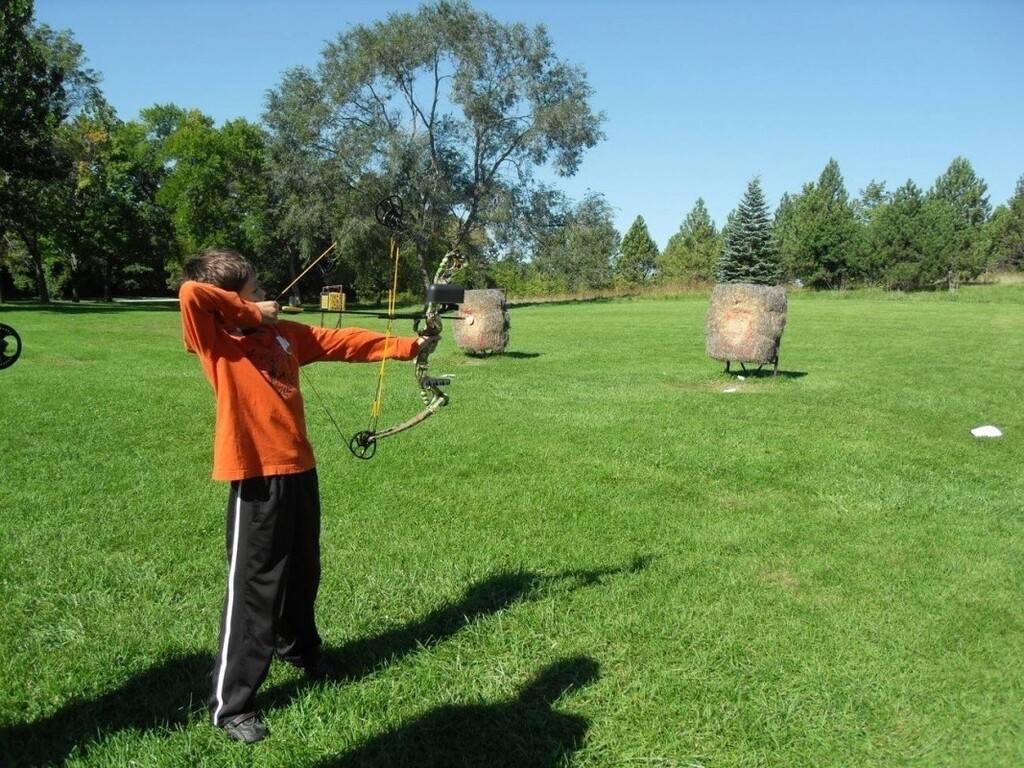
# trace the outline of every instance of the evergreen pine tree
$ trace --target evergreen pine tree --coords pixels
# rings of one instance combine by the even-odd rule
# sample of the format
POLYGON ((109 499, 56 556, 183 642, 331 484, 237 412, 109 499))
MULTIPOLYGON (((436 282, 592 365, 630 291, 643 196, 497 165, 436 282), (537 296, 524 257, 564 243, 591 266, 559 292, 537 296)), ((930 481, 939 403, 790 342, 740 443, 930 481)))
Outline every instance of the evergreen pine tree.
POLYGON ((650 281, 655 274, 659 252, 657 245, 651 237, 645 221, 641 215, 637 217, 621 242, 621 253, 617 265, 617 275, 621 281, 628 286, 642 285, 650 281))
POLYGON ((860 230, 853 207, 849 199, 837 161, 830 159, 820 175, 817 183, 809 188, 806 194, 802 195, 798 212, 801 219, 801 246, 811 265, 811 272, 806 277, 807 284, 815 287, 841 288, 853 274, 862 271, 855 263, 860 230))
POLYGON ((658 259, 659 278, 663 280, 686 280, 713 281, 715 269, 722 247, 721 236, 709 214, 703 199, 699 198, 677 233, 670 238, 665 250, 658 259))
POLYGON ((986 227, 985 250, 987 254, 987 263, 992 268, 1005 270, 1020 269, 1024 268, 1024 175, 1017 181, 1014 195, 1006 204, 998 207, 986 227))
POLYGON ((888 289, 903 290, 918 290, 927 286, 936 274, 935 239, 933 232, 934 208, 930 211, 922 191, 911 179, 896 190, 887 204, 880 208, 869 229, 868 250, 875 256, 884 286, 888 289))
POLYGON ((945 262, 942 273, 948 277, 951 291, 961 279, 972 279, 984 270, 987 257, 983 240, 983 230, 990 217, 991 212, 986 183, 976 175, 969 161, 961 157, 957 157, 928 193, 927 199, 938 206, 940 228, 945 237, 944 252, 940 258, 945 262))
POLYGON ((765 285, 774 285, 778 283, 780 271, 778 252, 772 235, 771 220, 759 179, 755 177, 751 181, 739 206, 729 216, 726 229, 724 250, 718 264, 717 279, 719 283, 745 283, 765 285))

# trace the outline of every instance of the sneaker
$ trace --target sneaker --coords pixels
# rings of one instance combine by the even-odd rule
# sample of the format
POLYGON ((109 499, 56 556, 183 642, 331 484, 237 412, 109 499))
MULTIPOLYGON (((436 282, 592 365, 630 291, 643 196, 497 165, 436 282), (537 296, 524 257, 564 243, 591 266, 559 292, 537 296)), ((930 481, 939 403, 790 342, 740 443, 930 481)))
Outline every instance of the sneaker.
POLYGON ((232 740, 248 744, 252 744, 260 741, 267 737, 269 731, 255 713, 246 713, 238 716, 224 723, 222 728, 232 740))

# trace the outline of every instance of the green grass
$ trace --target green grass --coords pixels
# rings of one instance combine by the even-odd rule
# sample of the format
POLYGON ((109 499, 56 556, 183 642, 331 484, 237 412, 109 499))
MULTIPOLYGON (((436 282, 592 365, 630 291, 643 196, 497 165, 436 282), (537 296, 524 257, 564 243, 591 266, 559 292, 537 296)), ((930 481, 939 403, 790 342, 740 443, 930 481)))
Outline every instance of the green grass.
MULTIPOLYGON (((353 679, 337 687, 309 687, 291 670, 276 664, 258 699, 273 735, 252 749, 233 744, 208 725, 205 707, 223 587, 223 486, 209 480, 213 398, 195 360, 182 352, 176 311, 160 307, 2 305, 0 318, 23 336, 24 355, 1 374, 0 503, 0 763, 5 765, 154 766, 512 765, 517 766, 1018 766, 1024 763, 1024 487, 1021 394, 1024 353, 1024 285, 965 287, 958 295, 792 294, 778 377, 732 378, 702 352, 706 296, 515 307, 508 355, 486 359, 461 356, 446 337, 431 370, 454 375, 451 406, 421 426, 382 443, 372 462, 354 460, 344 443, 367 423, 377 367, 326 365, 309 368, 304 385, 324 500, 324 578, 319 606, 324 641, 353 679), (974 439, 968 430, 986 423, 1003 428, 1002 439, 974 439)), ((383 425, 419 410, 408 363, 389 367, 383 425)))

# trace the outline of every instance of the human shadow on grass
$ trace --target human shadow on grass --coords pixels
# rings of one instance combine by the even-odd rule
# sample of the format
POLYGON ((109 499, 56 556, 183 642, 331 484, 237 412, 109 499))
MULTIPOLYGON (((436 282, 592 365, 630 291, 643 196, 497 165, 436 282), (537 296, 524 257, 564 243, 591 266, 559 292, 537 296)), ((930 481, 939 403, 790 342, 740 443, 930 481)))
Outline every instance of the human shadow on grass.
MULTIPOLYGON (((453 637, 461 630, 488 615, 495 614, 514 605, 560 589, 576 589, 600 584, 618 576, 638 573, 648 566, 652 558, 643 555, 621 566, 584 570, 570 570, 552 575, 547 575, 524 571, 492 575, 470 586, 458 600, 441 606, 417 620, 368 637, 353 640, 338 648, 326 647, 325 652, 346 680, 355 681, 397 662, 403 658, 432 648, 453 637)), ((297 693, 304 681, 298 680, 268 690, 261 694, 260 709, 285 706, 297 693)))
POLYGON ((352 750, 320 762, 313 768, 401 768, 408 765, 423 768, 524 768, 542 768, 568 765, 572 754, 582 747, 590 723, 585 717, 557 712, 552 706, 562 697, 597 680, 599 676, 599 665, 589 657, 582 656, 561 660, 543 669, 510 701, 490 704, 450 705, 438 707, 411 721, 370 739, 352 750))
MULTIPOLYGON (((143 732, 177 730, 186 726, 206 706, 213 662, 211 653, 191 653, 169 657, 116 688, 92 698, 76 698, 51 715, 32 721, 0 726, 0 765, 7 768, 63 764, 73 753, 80 758, 89 751, 85 745, 121 731, 143 732)), ((550 590, 573 589, 599 584, 618 575, 638 572, 647 566, 650 558, 637 558, 624 566, 587 570, 572 570, 554 575, 520 572, 494 575, 469 587, 459 600, 434 610, 419 620, 364 639, 356 640, 328 653, 353 681, 404 657, 440 644, 474 621, 550 590)), ((286 706, 307 683, 302 679, 259 693, 260 706, 286 706)))
POLYGON ((80 759, 87 754, 86 744, 113 732, 183 728, 197 709, 203 708, 210 688, 211 654, 192 653, 171 657, 132 678, 119 687, 95 697, 73 700, 52 715, 27 723, 0 726, 0 764, 6 768, 63 764, 73 752, 80 759))

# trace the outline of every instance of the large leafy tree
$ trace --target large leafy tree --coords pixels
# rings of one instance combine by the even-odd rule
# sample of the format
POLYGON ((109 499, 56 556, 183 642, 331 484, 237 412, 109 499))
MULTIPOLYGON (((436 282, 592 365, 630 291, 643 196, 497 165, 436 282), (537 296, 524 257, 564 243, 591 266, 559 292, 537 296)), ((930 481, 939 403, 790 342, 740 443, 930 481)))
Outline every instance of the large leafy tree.
POLYGON ((659 278, 664 281, 702 281, 709 282, 714 280, 715 270, 722 248, 722 238, 707 210, 705 201, 699 197, 694 206, 676 233, 672 235, 657 262, 659 278))
POLYGON ((50 299, 45 273, 46 234, 58 218, 59 185, 69 180, 72 162, 59 141, 58 130, 71 111, 72 68, 77 62, 69 35, 55 35, 48 27, 35 27, 32 0, 11 0, 0 5, 0 231, 13 234, 28 260, 38 298, 45 303, 50 299))
POLYGON ((745 283, 769 285, 778 284, 780 271, 777 247, 772 234, 772 223, 759 178, 755 177, 751 180, 739 206, 730 213, 726 227, 723 252, 717 266, 716 278, 719 283, 745 283))
POLYGON ((627 287, 642 286, 652 281, 656 272, 659 250, 651 235, 643 217, 638 215, 629 229, 623 237, 619 257, 616 263, 616 277, 619 283, 627 287))
POLYGON ((33 0, 8 0, 0 6, 0 178, 3 182, 0 190, 5 190, 12 178, 50 178, 61 175, 63 169, 55 165, 53 147, 55 132, 66 112, 63 73, 47 52, 45 42, 33 24, 33 0))
POLYGON ((141 123, 121 123, 110 110, 104 113, 80 115, 63 130, 77 159, 64 223, 50 235, 55 248, 61 257, 55 265, 54 276, 73 299, 81 293, 100 294, 109 301, 115 292, 160 292, 164 285, 163 265, 169 254, 172 238, 168 218, 155 199, 164 172, 141 123))
POLYGON ((591 89, 582 70, 557 59, 546 28, 500 23, 461 0, 442 0, 410 13, 393 13, 384 22, 351 28, 326 47, 316 71, 301 67, 287 71, 280 86, 269 92, 264 120, 269 130, 273 177, 290 237, 326 236, 344 217, 365 217, 380 196, 396 193, 404 200, 407 232, 415 246, 425 280, 435 242, 446 248, 469 248, 497 232, 515 231, 508 223, 530 219, 537 227, 549 224, 542 201, 549 199, 539 173, 542 168, 565 177, 576 173, 586 149, 600 141, 603 117, 590 108, 591 89))
POLYGON ((575 293, 611 288, 613 281, 613 264, 619 252, 621 237, 615 228, 613 210, 603 196, 592 194, 585 198, 564 216, 564 220, 540 235, 531 265, 548 291, 575 293))
POLYGON ((276 279, 272 271, 269 184, 265 169, 265 136, 261 127, 242 119, 229 121, 218 129, 211 118, 195 110, 187 110, 171 105, 158 105, 142 111, 142 120, 156 147, 158 158, 167 170, 157 193, 157 200, 169 213, 173 227, 177 252, 169 268, 173 271, 180 262, 206 247, 229 245, 247 254, 268 278, 276 279))

